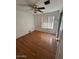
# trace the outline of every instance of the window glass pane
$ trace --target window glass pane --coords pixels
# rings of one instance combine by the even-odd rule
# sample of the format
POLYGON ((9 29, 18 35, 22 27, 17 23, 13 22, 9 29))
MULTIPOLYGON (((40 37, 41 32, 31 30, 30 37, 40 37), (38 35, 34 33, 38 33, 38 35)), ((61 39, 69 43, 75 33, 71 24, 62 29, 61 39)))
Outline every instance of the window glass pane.
POLYGON ((54 21, 54 16, 47 16, 46 18, 46 15, 43 19, 42 24, 42 28, 53 29, 54 21))

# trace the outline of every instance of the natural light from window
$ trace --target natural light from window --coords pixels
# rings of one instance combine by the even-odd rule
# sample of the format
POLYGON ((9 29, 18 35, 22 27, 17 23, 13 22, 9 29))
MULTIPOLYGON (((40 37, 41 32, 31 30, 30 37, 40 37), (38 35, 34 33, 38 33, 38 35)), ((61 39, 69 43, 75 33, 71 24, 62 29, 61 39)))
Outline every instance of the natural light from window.
POLYGON ((42 25, 42 28, 49 29, 53 29, 54 23, 54 21, 55 17, 53 16, 48 16, 47 19, 43 19, 42 23, 41 27, 42 25))

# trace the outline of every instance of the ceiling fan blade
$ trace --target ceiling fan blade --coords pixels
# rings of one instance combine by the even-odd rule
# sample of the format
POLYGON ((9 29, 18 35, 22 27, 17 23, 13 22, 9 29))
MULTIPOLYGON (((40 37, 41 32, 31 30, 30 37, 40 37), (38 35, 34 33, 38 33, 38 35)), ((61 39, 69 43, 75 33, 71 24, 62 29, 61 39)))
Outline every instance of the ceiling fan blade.
POLYGON ((45 7, 40 7, 37 9, 45 9, 45 7))
POLYGON ((44 12, 39 9, 38 10, 38 11, 42 13, 44 12))

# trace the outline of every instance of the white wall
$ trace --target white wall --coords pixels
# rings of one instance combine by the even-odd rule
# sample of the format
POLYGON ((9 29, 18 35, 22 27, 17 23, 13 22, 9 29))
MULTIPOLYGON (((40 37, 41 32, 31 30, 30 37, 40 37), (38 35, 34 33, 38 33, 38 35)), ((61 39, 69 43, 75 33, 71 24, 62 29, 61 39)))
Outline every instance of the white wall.
POLYGON ((53 30, 49 29, 45 29, 41 28, 41 22, 42 18, 41 20, 42 15, 41 14, 37 15, 34 16, 35 21, 34 19, 35 24, 34 22, 35 26, 35 30, 37 30, 45 32, 53 33, 57 33, 59 20, 59 14, 60 16, 59 12, 60 13, 59 11, 54 11, 56 12, 46 13, 44 14, 46 15, 50 15, 55 16, 54 25, 53 30))
POLYGON ((33 31, 34 29, 34 18, 33 14, 29 13, 30 12, 25 12, 17 9, 16 12, 16 38, 17 38, 26 34, 30 32, 28 31, 33 31))

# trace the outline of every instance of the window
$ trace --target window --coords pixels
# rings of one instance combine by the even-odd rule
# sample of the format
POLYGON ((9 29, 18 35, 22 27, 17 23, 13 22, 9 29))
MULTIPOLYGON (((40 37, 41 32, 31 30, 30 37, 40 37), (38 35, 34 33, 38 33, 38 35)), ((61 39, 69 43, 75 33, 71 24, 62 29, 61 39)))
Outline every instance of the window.
POLYGON ((44 18, 43 16, 42 22, 42 26, 41 24, 42 28, 50 29, 53 29, 54 22, 54 18, 56 17, 52 16, 45 16, 44 18))

